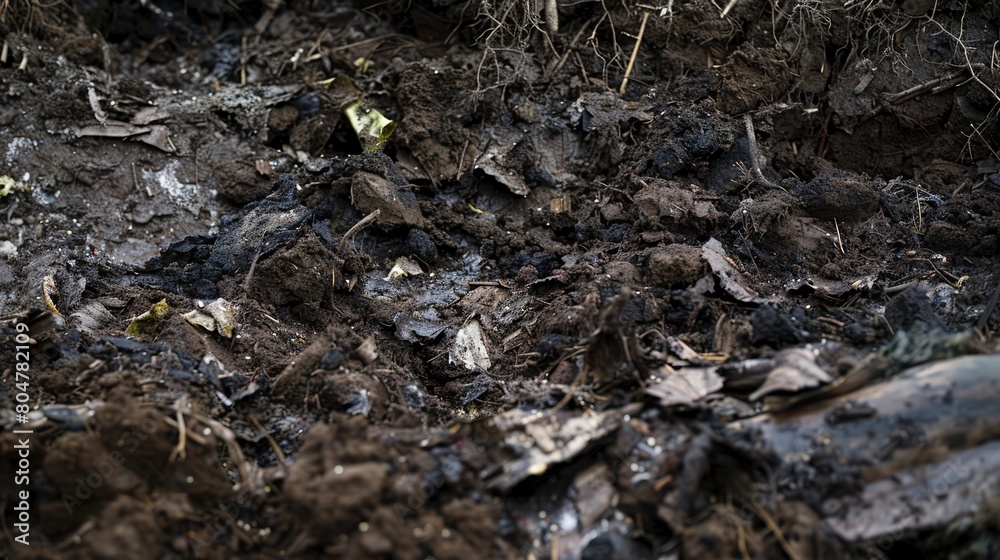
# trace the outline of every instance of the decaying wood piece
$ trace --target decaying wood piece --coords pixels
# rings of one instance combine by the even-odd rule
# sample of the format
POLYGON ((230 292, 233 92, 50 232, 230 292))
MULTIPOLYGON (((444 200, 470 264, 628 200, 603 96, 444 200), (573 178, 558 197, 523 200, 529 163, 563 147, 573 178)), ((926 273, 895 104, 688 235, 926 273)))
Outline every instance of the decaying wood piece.
POLYGON ((856 473, 856 482, 863 486, 859 496, 849 499, 825 521, 829 528, 848 542, 859 543, 905 532, 943 527, 962 514, 972 513, 983 507, 1000 481, 1000 387, 1000 355, 960 357, 911 368, 889 380, 828 400, 787 411, 762 415, 733 425, 758 431, 763 444, 773 450, 781 462, 779 469, 787 474, 797 470, 796 465, 820 463, 844 473, 856 473))

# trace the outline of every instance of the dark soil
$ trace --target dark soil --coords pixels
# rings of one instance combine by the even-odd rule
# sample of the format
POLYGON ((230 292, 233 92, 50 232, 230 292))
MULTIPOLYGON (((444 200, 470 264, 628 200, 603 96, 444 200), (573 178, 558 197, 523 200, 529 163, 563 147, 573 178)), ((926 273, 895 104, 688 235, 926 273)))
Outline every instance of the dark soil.
POLYGON ((1000 7, 989 1, 764 1, 558 2, 558 32, 532 2, 368 2, 172 0, 0 1, 0 310, 5 370, 0 381, 0 549, 18 558, 780 558, 1000 558, 1000 416, 1000 373, 995 332, 1000 322, 1000 7), (354 129, 343 108, 359 97, 398 126, 381 151, 354 129), (16 366, 19 324, 30 334, 29 376, 16 366), (30 428, 30 477, 18 478, 19 443, 30 428), (17 524, 25 503, 30 511, 30 532, 17 524))

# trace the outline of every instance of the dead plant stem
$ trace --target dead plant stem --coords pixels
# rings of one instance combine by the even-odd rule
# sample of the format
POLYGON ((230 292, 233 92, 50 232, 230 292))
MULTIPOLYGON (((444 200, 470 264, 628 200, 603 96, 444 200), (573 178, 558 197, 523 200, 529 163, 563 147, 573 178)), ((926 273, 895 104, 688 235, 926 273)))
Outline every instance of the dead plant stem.
POLYGON ((377 220, 380 215, 380 209, 375 210, 360 220, 353 226, 350 228, 338 244, 338 249, 342 250, 352 237, 369 225, 377 220))
POLYGON ((638 35, 633 50, 626 68, 625 73, 620 88, 619 93, 624 94, 626 90, 630 74, 631 74, 637 54, 641 45, 644 33, 649 16, 649 12, 644 12, 638 35))
POLYGON ((762 185, 773 189, 782 187, 764 176, 761 170, 761 162, 764 161, 759 149, 756 138, 752 116, 749 114, 745 114, 744 119, 748 140, 748 144, 751 160, 751 171, 754 179, 762 185))

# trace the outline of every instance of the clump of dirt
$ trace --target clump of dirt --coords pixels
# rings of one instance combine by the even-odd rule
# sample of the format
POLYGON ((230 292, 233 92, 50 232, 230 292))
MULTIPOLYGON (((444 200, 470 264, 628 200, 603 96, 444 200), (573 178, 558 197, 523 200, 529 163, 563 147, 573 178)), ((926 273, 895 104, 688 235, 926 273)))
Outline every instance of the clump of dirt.
POLYGON ((673 244, 653 249, 648 256, 648 268, 651 282, 657 286, 666 287, 684 287, 692 285, 705 275, 706 268, 701 256, 701 249, 686 245, 673 244))

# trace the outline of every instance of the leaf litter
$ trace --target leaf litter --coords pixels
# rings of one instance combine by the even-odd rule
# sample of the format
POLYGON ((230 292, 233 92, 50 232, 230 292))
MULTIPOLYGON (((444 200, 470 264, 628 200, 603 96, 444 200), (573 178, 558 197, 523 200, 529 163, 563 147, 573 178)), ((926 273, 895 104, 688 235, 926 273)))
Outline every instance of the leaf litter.
MULTIPOLYGON (((722 8, 701 0, 667 6, 546 5, 548 37, 539 33, 540 15, 511 2, 476 5, 485 17, 471 24, 465 5, 447 1, 394 13, 345 5, 319 12, 304 4, 161 10, 156 2, 125 8, 111 21, 71 1, 36 12, 19 0, 2 7, 5 142, 0 147, 5 209, 0 329, 12 341, 18 321, 29 326, 32 351, 31 411, 33 548, 70 556, 425 558, 719 558, 977 557, 997 550, 995 522, 997 251, 996 73, 988 54, 993 5, 926 7, 921 2, 886 11, 863 3, 809 5, 797 18, 756 0, 722 8)), ((13 450, 15 376, 6 376, 0 449, 13 450)))

